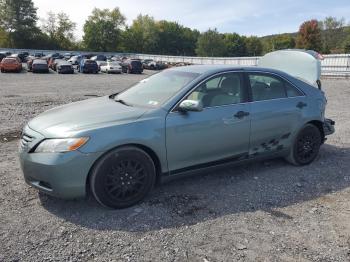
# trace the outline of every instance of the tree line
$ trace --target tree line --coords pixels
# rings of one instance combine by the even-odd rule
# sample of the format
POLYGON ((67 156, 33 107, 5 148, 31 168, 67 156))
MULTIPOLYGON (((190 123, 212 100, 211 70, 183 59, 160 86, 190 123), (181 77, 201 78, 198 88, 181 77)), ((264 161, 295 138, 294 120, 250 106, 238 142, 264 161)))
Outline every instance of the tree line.
POLYGON ((344 18, 338 19, 334 17, 328 17, 322 21, 312 20, 304 22, 300 27, 298 33, 273 35, 264 37, 250 36, 243 36, 236 33, 221 33, 214 29, 209 29, 203 33, 198 30, 186 27, 176 22, 163 20, 157 21, 152 16, 140 14, 130 25, 126 25, 126 18, 118 8, 110 9, 101 9, 95 8, 85 21, 82 40, 77 40, 74 35, 76 28, 76 24, 72 22, 67 14, 50 12, 46 19, 39 19, 36 8, 31 0, 0 0, 0 47, 15 48, 69 50, 82 50, 99 52, 117 52, 196 56, 223 57, 258 56, 271 51, 289 48, 299 48, 312 49, 324 53, 337 53, 350 52, 350 27, 346 26, 344 18))

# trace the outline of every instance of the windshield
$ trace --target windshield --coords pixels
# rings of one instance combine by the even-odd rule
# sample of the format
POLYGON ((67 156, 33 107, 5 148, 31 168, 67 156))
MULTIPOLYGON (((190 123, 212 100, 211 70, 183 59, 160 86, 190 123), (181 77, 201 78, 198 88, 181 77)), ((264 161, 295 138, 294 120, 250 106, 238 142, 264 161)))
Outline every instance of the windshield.
POLYGON ((180 90, 187 84, 199 76, 199 74, 190 72, 185 72, 173 70, 166 70, 141 81, 134 86, 120 94, 116 98, 116 100, 121 100, 130 105, 135 105, 153 107, 158 107, 165 102, 180 90))

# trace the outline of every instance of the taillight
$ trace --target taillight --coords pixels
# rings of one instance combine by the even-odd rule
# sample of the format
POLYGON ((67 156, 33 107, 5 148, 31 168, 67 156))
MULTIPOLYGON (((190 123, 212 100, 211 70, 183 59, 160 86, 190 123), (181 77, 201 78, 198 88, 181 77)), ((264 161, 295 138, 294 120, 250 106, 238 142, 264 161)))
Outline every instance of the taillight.
POLYGON ((322 60, 324 60, 324 56, 322 54, 318 53, 317 54, 317 59, 322 60))

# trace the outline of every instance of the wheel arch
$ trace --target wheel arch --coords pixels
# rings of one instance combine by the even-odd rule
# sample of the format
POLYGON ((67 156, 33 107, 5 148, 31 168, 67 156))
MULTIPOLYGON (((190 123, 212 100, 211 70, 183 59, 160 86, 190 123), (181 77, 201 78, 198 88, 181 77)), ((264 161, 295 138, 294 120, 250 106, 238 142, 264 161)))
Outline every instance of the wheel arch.
POLYGON ((100 159, 113 150, 114 150, 125 147, 133 147, 141 150, 145 152, 152 160, 155 166, 156 172, 156 179, 155 186, 159 185, 161 181, 161 177, 162 171, 161 163, 158 156, 157 155, 152 149, 144 145, 131 143, 132 144, 125 144, 112 148, 104 153, 96 159, 90 168, 87 176, 85 181, 86 193, 90 192, 90 178, 92 171, 100 159))
POLYGON ((305 124, 311 124, 317 127, 319 130, 321 134, 322 140, 322 144, 325 140, 325 136, 323 126, 323 122, 318 120, 311 120, 313 121, 309 121, 309 122, 305 124))

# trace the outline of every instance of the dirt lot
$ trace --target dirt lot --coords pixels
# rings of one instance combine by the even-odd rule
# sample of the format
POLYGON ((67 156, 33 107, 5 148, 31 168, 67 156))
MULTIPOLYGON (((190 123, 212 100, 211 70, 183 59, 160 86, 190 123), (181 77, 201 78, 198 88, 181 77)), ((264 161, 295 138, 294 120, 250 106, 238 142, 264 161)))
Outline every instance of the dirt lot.
POLYGON ((92 199, 71 201, 58 200, 41 194, 24 183, 17 159, 18 134, 26 121, 43 111, 58 105, 82 99, 95 95, 109 94, 125 88, 150 73, 142 75, 66 75, 0 74, 0 261, 180 261, 350 261, 350 84, 349 80, 324 80, 324 88, 329 100, 327 115, 336 121, 336 133, 328 139, 315 162, 308 167, 293 167, 281 160, 276 160, 218 170, 170 182, 156 189, 143 204, 124 210, 108 210, 101 207, 92 199))

